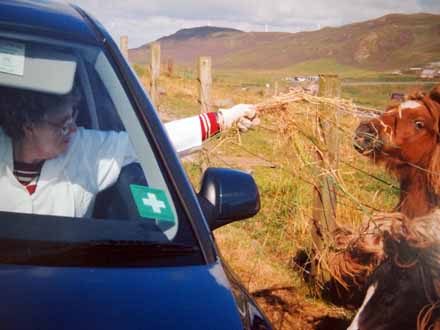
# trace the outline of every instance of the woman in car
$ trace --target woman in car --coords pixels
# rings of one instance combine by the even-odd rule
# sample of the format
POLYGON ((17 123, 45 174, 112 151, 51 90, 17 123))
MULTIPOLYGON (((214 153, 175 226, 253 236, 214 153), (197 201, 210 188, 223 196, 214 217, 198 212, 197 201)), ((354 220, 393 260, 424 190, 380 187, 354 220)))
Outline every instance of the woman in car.
MULTIPOLYGON (((75 122, 78 110, 79 97, 72 93, 66 96, 59 96, 8 88, 0 94, 0 187, 0 210, 14 212, 79 217, 88 216, 96 194, 114 184, 124 166, 138 160, 126 132, 100 131, 77 127, 75 122)), ((209 113, 171 122, 165 125, 169 135, 178 152, 184 152, 200 146, 203 141, 221 131, 229 128, 236 122, 244 130, 257 123, 253 106, 240 104, 229 109, 221 109, 216 113, 209 113)))

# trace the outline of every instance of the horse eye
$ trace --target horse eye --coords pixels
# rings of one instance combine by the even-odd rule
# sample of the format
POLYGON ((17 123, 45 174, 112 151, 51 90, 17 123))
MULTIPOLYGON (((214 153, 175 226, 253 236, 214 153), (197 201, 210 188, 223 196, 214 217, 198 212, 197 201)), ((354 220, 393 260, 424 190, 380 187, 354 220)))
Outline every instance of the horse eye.
POLYGON ((415 125, 416 129, 419 129, 417 130, 424 128, 424 122, 420 121, 415 121, 415 125))

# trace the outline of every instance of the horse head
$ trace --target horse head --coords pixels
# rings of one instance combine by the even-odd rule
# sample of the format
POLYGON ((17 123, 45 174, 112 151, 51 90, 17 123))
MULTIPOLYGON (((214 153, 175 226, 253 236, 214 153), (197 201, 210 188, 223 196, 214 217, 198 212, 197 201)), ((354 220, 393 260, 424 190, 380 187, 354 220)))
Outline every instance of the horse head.
POLYGON ((368 121, 361 122, 356 131, 354 138, 354 145, 357 150, 377 162, 385 163, 388 169, 400 179, 401 187, 401 199, 400 204, 404 203, 416 205, 404 205, 397 208, 409 216, 418 216, 428 213, 437 202, 440 191, 440 140, 439 136, 440 126, 440 84, 428 94, 419 93, 411 96, 403 102, 389 107, 383 114, 368 121), (410 197, 402 195, 409 192, 410 197))
POLYGON ((383 161, 388 164, 397 166, 409 163, 423 166, 426 161, 432 153, 438 143, 439 139, 440 97, 440 85, 433 89, 429 95, 425 95, 421 93, 411 96, 406 101, 390 106, 383 114, 376 118, 361 123, 356 130, 354 141, 354 145, 357 150, 363 154, 371 157, 377 161, 383 161))

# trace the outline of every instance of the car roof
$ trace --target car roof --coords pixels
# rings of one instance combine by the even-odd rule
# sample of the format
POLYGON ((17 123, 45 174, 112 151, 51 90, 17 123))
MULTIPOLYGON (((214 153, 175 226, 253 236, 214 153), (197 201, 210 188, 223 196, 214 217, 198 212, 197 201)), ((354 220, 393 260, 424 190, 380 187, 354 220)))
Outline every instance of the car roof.
POLYGON ((82 15, 77 8, 71 5, 66 2, 49 0, 0 0, 0 30, 10 30, 16 32, 28 32, 45 36, 51 36, 69 40, 96 44, 98 42, 97 37, 90 25, 82 15))

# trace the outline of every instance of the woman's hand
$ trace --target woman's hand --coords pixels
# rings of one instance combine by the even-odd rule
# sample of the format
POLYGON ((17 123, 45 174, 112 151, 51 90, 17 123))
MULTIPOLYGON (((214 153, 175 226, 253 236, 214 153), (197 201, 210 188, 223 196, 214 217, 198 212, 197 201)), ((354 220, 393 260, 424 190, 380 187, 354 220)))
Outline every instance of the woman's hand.
POLYGON ((219 115, 219 124, 221 130, 226 130, 232 127, 233 124, 236 124, 240 131, 244 132, 260 123, 259 119, 256 112, 255 106, 250 104, 239 104, 230 108, 224 109, 219 109, 218 113, 219 115))

